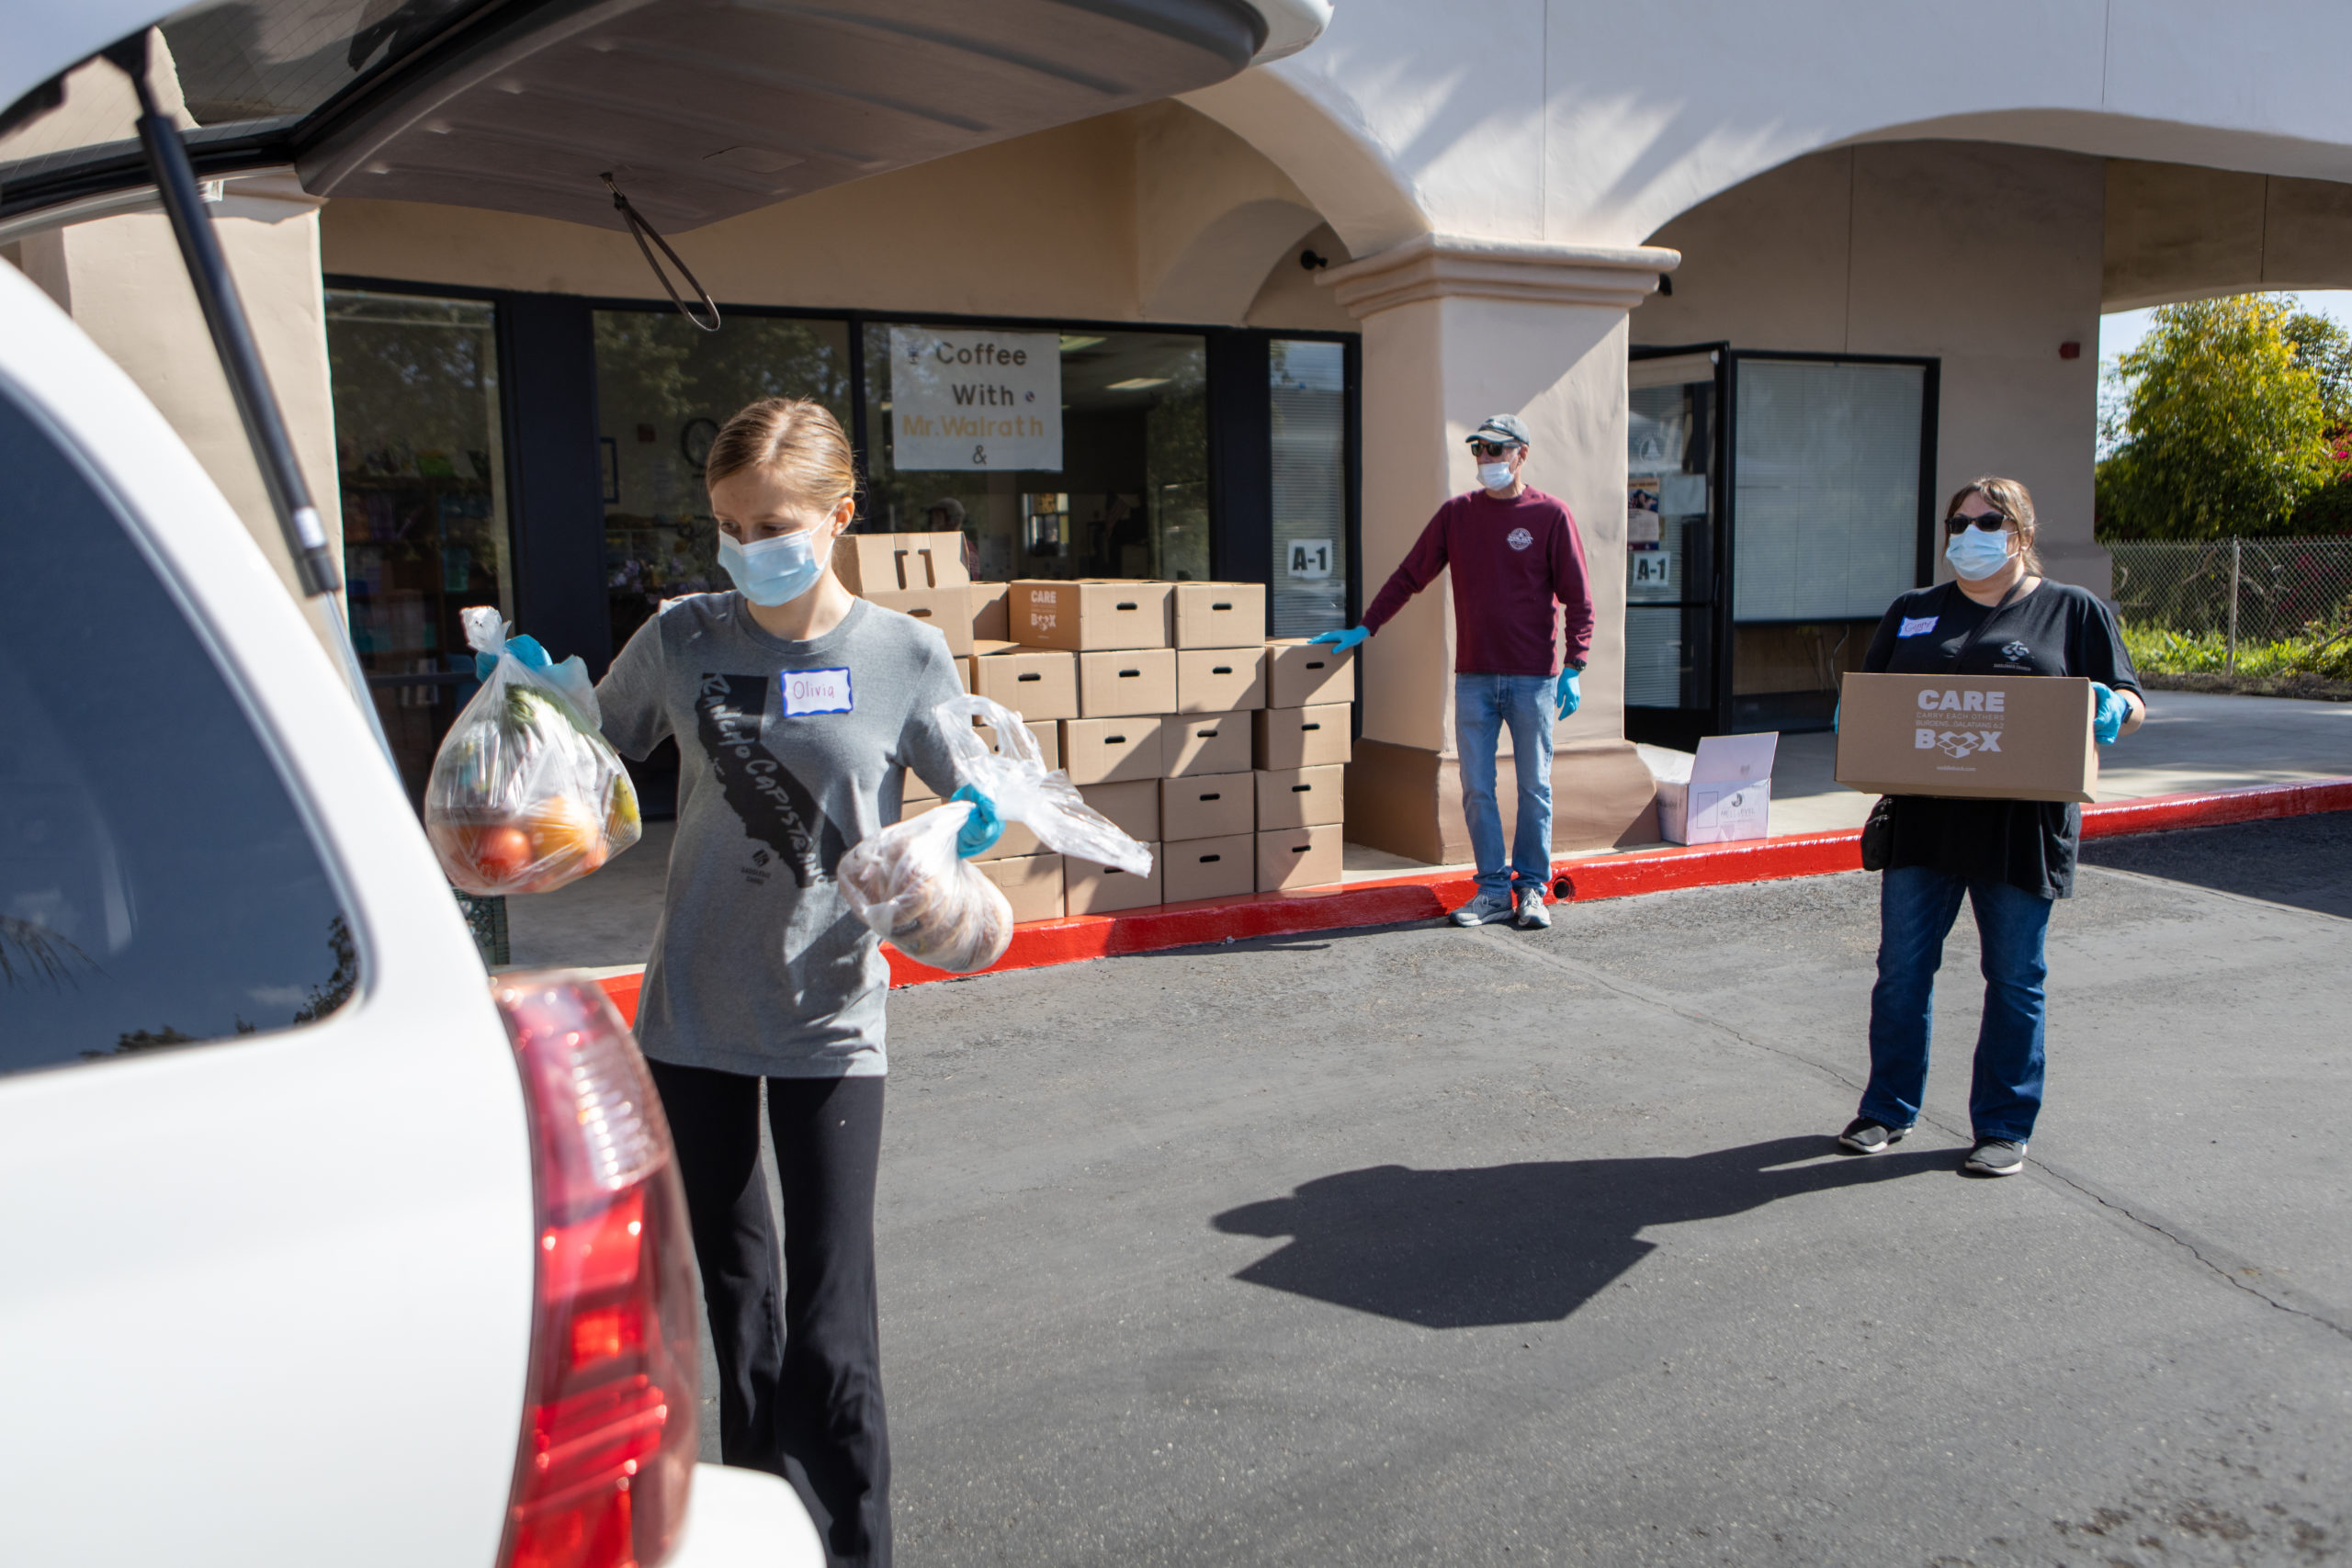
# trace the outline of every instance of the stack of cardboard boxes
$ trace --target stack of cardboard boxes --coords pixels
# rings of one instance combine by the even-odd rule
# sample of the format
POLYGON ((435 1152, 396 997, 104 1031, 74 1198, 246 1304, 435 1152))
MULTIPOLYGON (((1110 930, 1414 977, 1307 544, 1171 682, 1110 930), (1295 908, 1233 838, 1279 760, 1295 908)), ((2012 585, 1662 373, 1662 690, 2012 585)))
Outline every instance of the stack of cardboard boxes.
MULTIPOLYGON (((1064 770, 1092 807, 1154 852, 1153 870, 1145 876, 1047 853, 1028 830, 1013 825, 979 867, 1003 888, 1020 921, 1340 883, 1344 767, 1351 756, 1353 656, 1298 639, 1267 641, 1262 585, 1125 581, 1033 581, 970 585, 953 549, 958 536, 846 536, 842 546, 859 558, 842 576, 854 592, 910 615, 926 609, 964 660, 968 689, 1022 713, 1049 762, 1064 770), (961 641, 949 629, 956 615, 968 615, 961 641)), ((911 774, 907 781, 909 815, 935 804, 911 774)))

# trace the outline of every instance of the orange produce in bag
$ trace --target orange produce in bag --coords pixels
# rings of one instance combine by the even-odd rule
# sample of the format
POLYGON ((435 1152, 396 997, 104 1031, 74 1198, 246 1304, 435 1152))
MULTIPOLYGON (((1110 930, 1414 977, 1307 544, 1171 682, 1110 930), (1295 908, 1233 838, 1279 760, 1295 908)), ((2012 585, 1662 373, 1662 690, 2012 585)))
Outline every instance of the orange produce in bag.
POLYGON ((642 831, 636 795, 621 759, 599 732, 595 694, 577 657, 546 670, 529 667, 506 647, 507 630, 495 607, 476 606, 460 613, 469 641, 477 650, 497 656, 494 668, 445 737, 425 787, 424 821, 446 874, 454 886, 479 896, 551 891, 590 873, 637 841, 642 831))

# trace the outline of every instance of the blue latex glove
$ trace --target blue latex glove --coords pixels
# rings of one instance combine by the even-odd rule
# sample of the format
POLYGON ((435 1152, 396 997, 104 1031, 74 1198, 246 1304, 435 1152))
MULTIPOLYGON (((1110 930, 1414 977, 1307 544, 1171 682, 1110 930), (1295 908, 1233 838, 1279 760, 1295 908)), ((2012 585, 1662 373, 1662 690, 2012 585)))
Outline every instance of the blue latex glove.
POLYGON ((2103 683, 2093 682, 2092 688, 2096 704, 2092 726, 2095 740, 2101 745, 2112 744, 2119 739, 2121 726, 2129 717, 2130 705, 2121 694, 2103 683))
POLYGON ((1842 710, 1842 699, 1833 708, 1832 734, 1838 734, 1842 710))
POLYGON ((1555 704, 1558 718, 1564 719, 1577 712, 1581 701, 1580 680, 1581 671, 1574 669, 1564 669, 1559 676, 1555 690, 1555 704))
POLYGON ((1310 643, 1332 646, 1343 652, 1352 649, 1367 640, 1371 633, 1367 628, 1359 626, 1340 630, 1327 631, 1309 638, 1310 643))
POLYGON ((1003 824, 991 800, 970 784, 963 784, 949 798, 970 803, 973 808, 958 833, 957 851, 959 857, 967 859, 984 853, 998 842, 1002 834, 1003 824))
MULTIPOLYGON (((504 649, 528 669, 542 671, 551 668, 553 661, 542 646, 535 637, 526 635, 509 638, 504 649)), ((486 681, 496 663, 496 657, 488 653, 476 653, 475 665, 478 681, 486 681)))

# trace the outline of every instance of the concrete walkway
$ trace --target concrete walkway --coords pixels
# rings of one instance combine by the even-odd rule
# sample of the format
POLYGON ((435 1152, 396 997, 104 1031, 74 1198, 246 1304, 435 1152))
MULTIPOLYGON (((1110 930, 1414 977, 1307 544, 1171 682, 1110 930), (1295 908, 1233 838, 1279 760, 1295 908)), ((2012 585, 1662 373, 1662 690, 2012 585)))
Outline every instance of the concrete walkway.
MULTIPOLYGON (((2142 729, 2103 753, 2102 800, 2352 775, 2352 705, 2161 691, 2153 695, 2150 718, 2142 729)), ((508 899, 512 960, 518 965, 605 966, 641 964, 650 951, 660 911, 673 823, 648 823, 643 840, 602 871, 556 893, 508 899)), ((1783 736, 1776 759, 1771 828, 1774 836, 1860 827, 1873 798, 1842 788, 1834 780, 1834 736, 1824 733, 1783 736)), ((1429 867, 1370 847, 1349 844, 1343 874, 1350 883, 1425 871, 1429 867)))

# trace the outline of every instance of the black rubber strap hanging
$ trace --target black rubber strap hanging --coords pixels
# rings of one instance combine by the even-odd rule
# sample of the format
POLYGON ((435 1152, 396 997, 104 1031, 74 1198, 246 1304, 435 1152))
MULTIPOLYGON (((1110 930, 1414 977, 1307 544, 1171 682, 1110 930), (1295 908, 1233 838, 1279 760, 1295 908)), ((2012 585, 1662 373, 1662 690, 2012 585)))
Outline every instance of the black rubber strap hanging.
POLYGON ((185 141, 172 119, 162 112, 149 82, 149 35, 142 30, 101 52, 130 79, 141 111, 135 128, 175 240, 307 602, 320 606, 329 645, 389 766, 399 772, 338 598, 344 586, 338 560, 300 467, 239 294, 202 198, 185 141))
POLYGON ((337 561, 299 464, 244 310, 203 203, 188 154, 175 124, 160 110, 148 79, 148 35, 141 31, 104 51, 105 57, 129 76, 140 106, 137 132, 272 503, 307 596, 335 593, 342 585, 337 561))
POLYGON ((705 289, 670 244, 639 215, 617 186, 611 172, 606 172, 600 176, 613 194, 615 208, 620 212, 653 273, 682 314, 705 332, 717 332, 721 324, 720 312, 708 290, 705 289), (708 313, 707 321, 682 297, 650 247, 659 246, 708 313))

